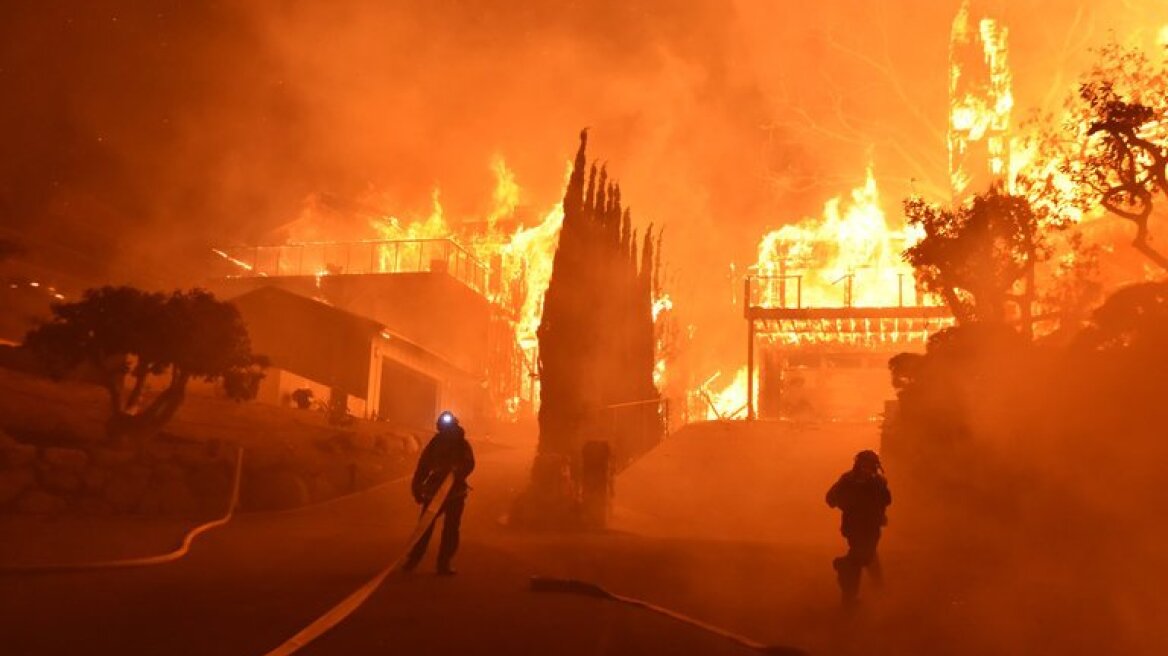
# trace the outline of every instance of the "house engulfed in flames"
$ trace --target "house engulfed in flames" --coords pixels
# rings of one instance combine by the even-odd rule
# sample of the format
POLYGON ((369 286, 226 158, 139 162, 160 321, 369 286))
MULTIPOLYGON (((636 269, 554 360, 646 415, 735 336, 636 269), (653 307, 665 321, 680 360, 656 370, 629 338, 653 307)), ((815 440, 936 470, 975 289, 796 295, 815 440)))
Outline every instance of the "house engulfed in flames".
MULTIPOLYGON (((913 270, 900 255, 923 236, 905 227, 891 226, 883 209, 871 166, 863 183, 846 196, 828 201, 821 215, 764 234, 743 291, 742 306, 747 323, 747 362, 731 380, 722 380, 719 372, 700 385, 690 399, 704 405, 707 419, 767 418, 869 419, 893 395, 886 363, 893 354, 923 350, 929 335, 953 323, 949 309, 917 287, 913 270)), ((1009 130, 1014 104, 1005 26, 990 16, 975 18, 967 0, 959 8, 950 31, 950 97, 948 138, 950 191, 955 204, 999 181, 1010 186, 1024 158, 1014 156, 1009 130)))
POLYGON ((530 393, 524 383, 522 356, 512 335, 516 318, 511 294, 492 295, 490 269, 452 238, 288 244, 279 246, 224 250, 231 259, 247 264, 239 273, 218 281, 219 292, 240 304, 257 352, 270 354, 274 362, 268 377, 275 387, 260 400, 287 402, 295 389, 313 389, 316 397, 345 394, 349 413, 424 429, 441 408, 451 408, 463 415, 482 416, 497 398, 501 405, 530 393), (345 350, 354 339, 341 323, 371 325, 365 332, 381 345, 362 344, 354 351, 345 350), (357 370, 359 376, 321 375, 310 363, 329 353, 339 370, 357 370), (420 413, 398 416, 393 410, 401 398, 427 399, 420 413), (286 348, 274 338, 284 339, 294 334, 302 337, 299 348, 286 348), (285 324, 280 332, 262 328, 272 320, 285 324), (402 358, 398 345, 409 345, 414 358, 402 358), (265 300, 269 311, 249 309, 265 300), (286 296, 272 296, 273 288, 286 296), (296 305, 289 296, 305 301, 296 305))
POLYGON ((748 417, 813 416, 837 418, 865 418, 890 395, 886 361, 897 352, 921 350, 930 334, 952 322, 949 310, 917 288, 911 267, 902 260, 899 254, 920 237, 905 229, 891 229, 886 220, 871 169, 864 184, 852 191, 850 199, 832 199, 825 207, 823 220, 786 226, 763 237, 754 274, 746 278, 743 308, 748 324, 747 363, 747 401, 753 401, 757 366, 757 405, 747 402, 748 417))
MULTIPOLYGON (((532 413, 538 398, 536 333, 563 214, 558 206, 540 218, 518 209, 518 188, 501 160, 496 166, 495 206, 483 221, 448 226, 436 193, 431 214, 423 219, 408 221, 351 206, 327 208, 310 201, 301 217, 282 230, 289 237, 279 245, 226 247, 213 250, 223 271, 210 286, 223 296, 252 302, 256 299, 282 299, 281 307, 296 308, 298 315, 285 317, 288 332, 309 331, 303 343, 326 353, 332 350, 333 323, 360 325, 362 347, 345 351, 352 362, 343 388, 310 364, 317 360, 286 344, 252 344, 256 352, 277 352, 260 400, 288 404, 295 389, 313 388, 315 397, 345 395, 350 414, 423 428, 421 419, 447 407, 470 417, 517 418, 532 413), (257 296, 255 292, 273 287, 325 307, 317 309, 268 293, 257 296), (425 408, 404 414, 400 398, 416 399, 425 408), (327 234, 351 235, 356 238, 341 242, 312 239, 327 234)), ((262 311, 256 311, 254 321, 262 322, 262 311)))
POLYGON ((747 322, 747 363, 727 385, 715 393, 712 380, 698 390, 707 406, 707 418, 777 418, 866 419, 891 395, 887 359, 898 352, 922 350, 928 335, 953 322, 947 309, 917 288, 912 269, 899 255, 920 237, 907 229, 890 227, 882 209, 875 179, 870 168, 865 181, 847 197, 831 199, 820 216, 768 232, 759 243, 758 258, 745 282, 741 306, 747 322))

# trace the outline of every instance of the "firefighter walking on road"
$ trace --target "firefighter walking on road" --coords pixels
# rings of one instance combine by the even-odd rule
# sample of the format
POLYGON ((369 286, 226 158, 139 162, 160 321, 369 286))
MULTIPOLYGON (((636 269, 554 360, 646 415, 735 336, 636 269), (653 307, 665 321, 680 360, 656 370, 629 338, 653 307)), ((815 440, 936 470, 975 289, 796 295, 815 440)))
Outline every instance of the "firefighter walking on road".
POLYGON ((843 474, 826 494, 827 505, 842 510, 841 532, 846 539, 849 547, 847 554, 834 560, 833 566, 837 573, 844 604, 850 606, 857 601, 862 571, 866 568, 875 582, 880 583, 881 572, 877 549, 882 529, 886 522, 886 509, 891 503, 891 494, 884 476, 879 457, 874 451, 864 450, 855 455, 853 468, 843 474))
MULTIPOLYGON (((454 415, 448 411, 442 413, 437 420, 437 432, 421 453, 412 481, 411 490, 416 502, 420 504, 424 513, 448 474, 452 474, 454 478, 451 489, 437 514, 442 517, 443 526, 438 553, 437 573, 441 575, 455 575, 450 563, 459 545, 461 519, 469 489, 466 479, 475 468, 474 452, 465 437, 465 432, 454 415)), ((407 572, 414 570, 424 556, 436 522, 437 516, 412 548, 402 569, 407 572)))

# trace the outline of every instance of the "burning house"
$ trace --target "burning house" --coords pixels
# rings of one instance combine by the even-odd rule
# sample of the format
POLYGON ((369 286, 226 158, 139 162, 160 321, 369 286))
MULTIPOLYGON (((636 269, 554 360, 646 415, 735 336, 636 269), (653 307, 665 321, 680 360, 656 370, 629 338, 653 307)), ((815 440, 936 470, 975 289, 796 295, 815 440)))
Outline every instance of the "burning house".
POLYGON ((829 200, 821 217, 785 226, 766 235, 760 243, 758 260, 744 284, 743 310, 747 325, 747 365, 745 371, 743 401, 747 418, 782 418, 866 419, 891 393, 886 361, 897 352, 922 350, 928 335, 952 322, 948 309, 917 288, 911 266, 901 259, 901 251, 920 237, 909 230, 890 227, 882 210, 874 176, 870 169, 864 184, 852 191, 850 198, 829 200))
POLYGON ((470 417, 512 412, 531 399, 531 385, 515 335, 518 290, 504 287, 500 276, 452 238, 303 243, 217 250, 219 257, 232 264, 232 272, 215 283, 217 293, 235 299, 249 325, 256 351, 270 355, 278 372, 265 399, 283 401, 293 386, 317 387, 351 396, 350 413, 417 426, 427 426, 438 407, 451 407, 470 417))
POLYGON ((285 405, 290 403, 299 390, 309 390, 320 403, 341 404, 350 414, 370 418, 383 418, 408 429, 427 430, 442 407, 451 409, 462 415, 473 415, 480 411, 479 379, 443 357, 394 332, 381 323, 275 285, 262 286, 233 299, 247 324, 253 348, 270 358, 271 363, 257 395, 259 401, 285 405))
MULTIPOLYGON (((923 350, 928 335, 953 322, 948 309, 913 294, 911 304, 904 304, 904 288, 896 288, 897 305, 851 306, 846 298, 835 306, 804 306, 798 296, 773 304, 772 289, 801 284, 802 274, 790 274, 777 278, 750 276, 746 282, 747 303, 744 314, 748 324, 746 382, 747 416, 769 419, 788 418, 867 419, 882 400, 892 397, 887 366, 890 357, 901 352, 923 350)), ((856 284, 856 274, 849 274, 847 285, 856 284)))
MULTIPOLYGON (((745 415, 749 418, 812 417, 831 419, 866 418, 893 395, 887 369, 888 358, 900 352, 922 351, 929 335, 953 323, 950 309, 918 287, 913 270, 901 254, 924 236, 918 229, 892 227, 886 218, 871 167, 864 184, 851 191, 851 196, 828 201, 822 215, 766 233, 759 244, 758 259, 745 283, 742 305, 747 324, 747 364, 730 385, 718 394, 702 389, 711 419, 745 415)), ((950 29, 948 147, 950 189, 954 203, 962 203, 972 194, 1001 184, 1010 192, 1023 158, 1014 156, 1010 130, 1014 102, 1005 26, 988 15, 978 15, 967 1, 962 3, 950 29)))

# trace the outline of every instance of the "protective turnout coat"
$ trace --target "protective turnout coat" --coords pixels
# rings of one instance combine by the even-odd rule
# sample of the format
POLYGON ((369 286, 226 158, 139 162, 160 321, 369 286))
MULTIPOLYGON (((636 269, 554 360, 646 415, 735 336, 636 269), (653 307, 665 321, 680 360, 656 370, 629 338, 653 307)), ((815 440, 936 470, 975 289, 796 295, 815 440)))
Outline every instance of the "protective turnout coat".
POLYGON ((878 473, 866 474, 856 470, 851 470, 844 473, 828 491, 826 497, 829 507, 842 509, 841 533, 845 536, 850 537, 865 535, 879 535, 882 526, 887 524, 885 510, 892 500, 886 479, 878 473))
POLYGON ((411 488, 414 498, 420 503, 426 503, 434 496, 447 474, 453 472, 455 479, 448 498, 457 498, 465 496, 469 488, 466 480, 475 467, 475 461, 472 448, 466 439, 464 430, 458 425, 438 431, 422 451, 413 478, 411 488))

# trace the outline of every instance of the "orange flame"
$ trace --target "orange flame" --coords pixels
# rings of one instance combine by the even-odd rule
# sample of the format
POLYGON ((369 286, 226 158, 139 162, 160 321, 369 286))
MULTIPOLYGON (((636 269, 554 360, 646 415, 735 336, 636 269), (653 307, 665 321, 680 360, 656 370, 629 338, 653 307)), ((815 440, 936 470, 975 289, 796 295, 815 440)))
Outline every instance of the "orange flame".
POLYGON ((784 226, 765 235, 759 245, 756 269, 760 277, 759 298, 753 300, 755 305, 772 307, 891 306, 902 304, 908 297, 905 291, 914 289, 912 268, 900 258, 902 250, 920 239, 922 235, 905 227, 895 229, 890 226, 882 208, 873 169, 869 166, 864 184, 852 190, 849 198, 834 197, 825 204, 822 216, 784 226))
MULTIPOLYGON (((485 284, 485 290, 493 302, 514 311, 514 336, 517 347, 533 370, 538 344, 537 332, 542 317, 544 294, 550 281, 555 253, 564 218, 562 206, 558 204, 545 213, 539 224, 528 226, 520 225, 507 235, 500 228, 501 223, 515 217, 522 193, 515 176, 502 157, 495 157, 489 165, 495 179, 491 206, 485 217, 485 225, 475 230, 461 230, 463 236, 459 239, 446 219, 438 188, 432 192, 430 214, 422 220, 404 221, 386 212, 369 219, 368 225, 377 239, 392 243, 370 242, 375 250, 376 272, 389 273, 405 270, 425 270, 430 266, 425 256, 443 257, 440 248, 431 253, 423 243, 397 243, 403 240, 452 240, 466 246, 495 279, 485 284)), ((665 295, 654 304, 654 317, 672 306, 672 301, 665 295)), ((665 360, 659 359, 654 375, 664 377, 665 360)), ((322 277, 336 272, 323 268, 315 272, 318 286, 322 277)), ((508 412, 519 406, 518 398, 506 401, 508 412)), ((568 162, 564 179, 570 176, 572 165, 568 162)))
POLYGON ((558 205, 547 213, 541 223, 531 228, 520 229, 500 248, 506 279, 521 282, 525 287, 516 327, 516 340, 525 353, 533 351, 537 345, 537 332, 542 316, 544 295, 551 277, 553 259, 564 217, 562 205, 558 205))
MULTIPOLYGON (((704 418, 709 421, 746 418, 747 412, 747 368, 743 366, 737 370, 732 379, 724 382, 721 370, 708 378, 691 394, 691 402, 704 409, 704 418)), ((757 405, 758 386, 755 384, 755 401, 757 405)))
POLYGON ((491 169, 496 178, 496 185, 493 194, 493 207, 487 217, 487 234, 493 234, 500 219, 513 216, 519 204, 520 198, 520 188, 515 179, 514 173, 509 169, 501 156, 496 156, 491 163, 491 169))
POLYGON ((667 331, 669 316, 673 309, 673 302, 671 296, 667 293, 663 293, 653 299, 652 308, 652 318, 655 325, 655 347, 656 355, 653 373, 653 381, 658 390, 663 390, 666 386, 668 370, 667 347, 667 331))
POLYGON ((1010 146, 1007 134, 1014 105, 1011 74, 1008 63, 1007 29, 992 18, 984 17, 977 21, 977 30, 973 28, 968 0, 964 0, 952 24, 950 44, 950 108, 948 141, 951 188, 955 199, 974 189, 979 175, 984 173, 999 180, 1009 173, 1010 146), (985 153, 977 153, 976 145, 984 143, 985 153))
MULTIPOLYGON (((872 166, 867 167, 865 182, 846 195, 833 198, 826 203, 821 217, 809 217, 765 234, 760 242, 755 270, 759 277, 747 302, 753 307, 786 308, 892 307, 930 301, 917 294, 913 269, 902 258, 901 253, 924 236, 917 228, 890 225, 883 209, 872 166)), ((946 321, 879 319, 800 319, 759 322, 757 337, 764 342, 797 347, 821 345, 857 349, 918 344, 946 321)), ((746 367, 741 367, 729 381, 719 371, 688 393, 691 411, 709 420, 738 419, 746 417, 748 391, 746 367)), ((759 388, 756 369, 754 392, 756 406, 759 388)))

